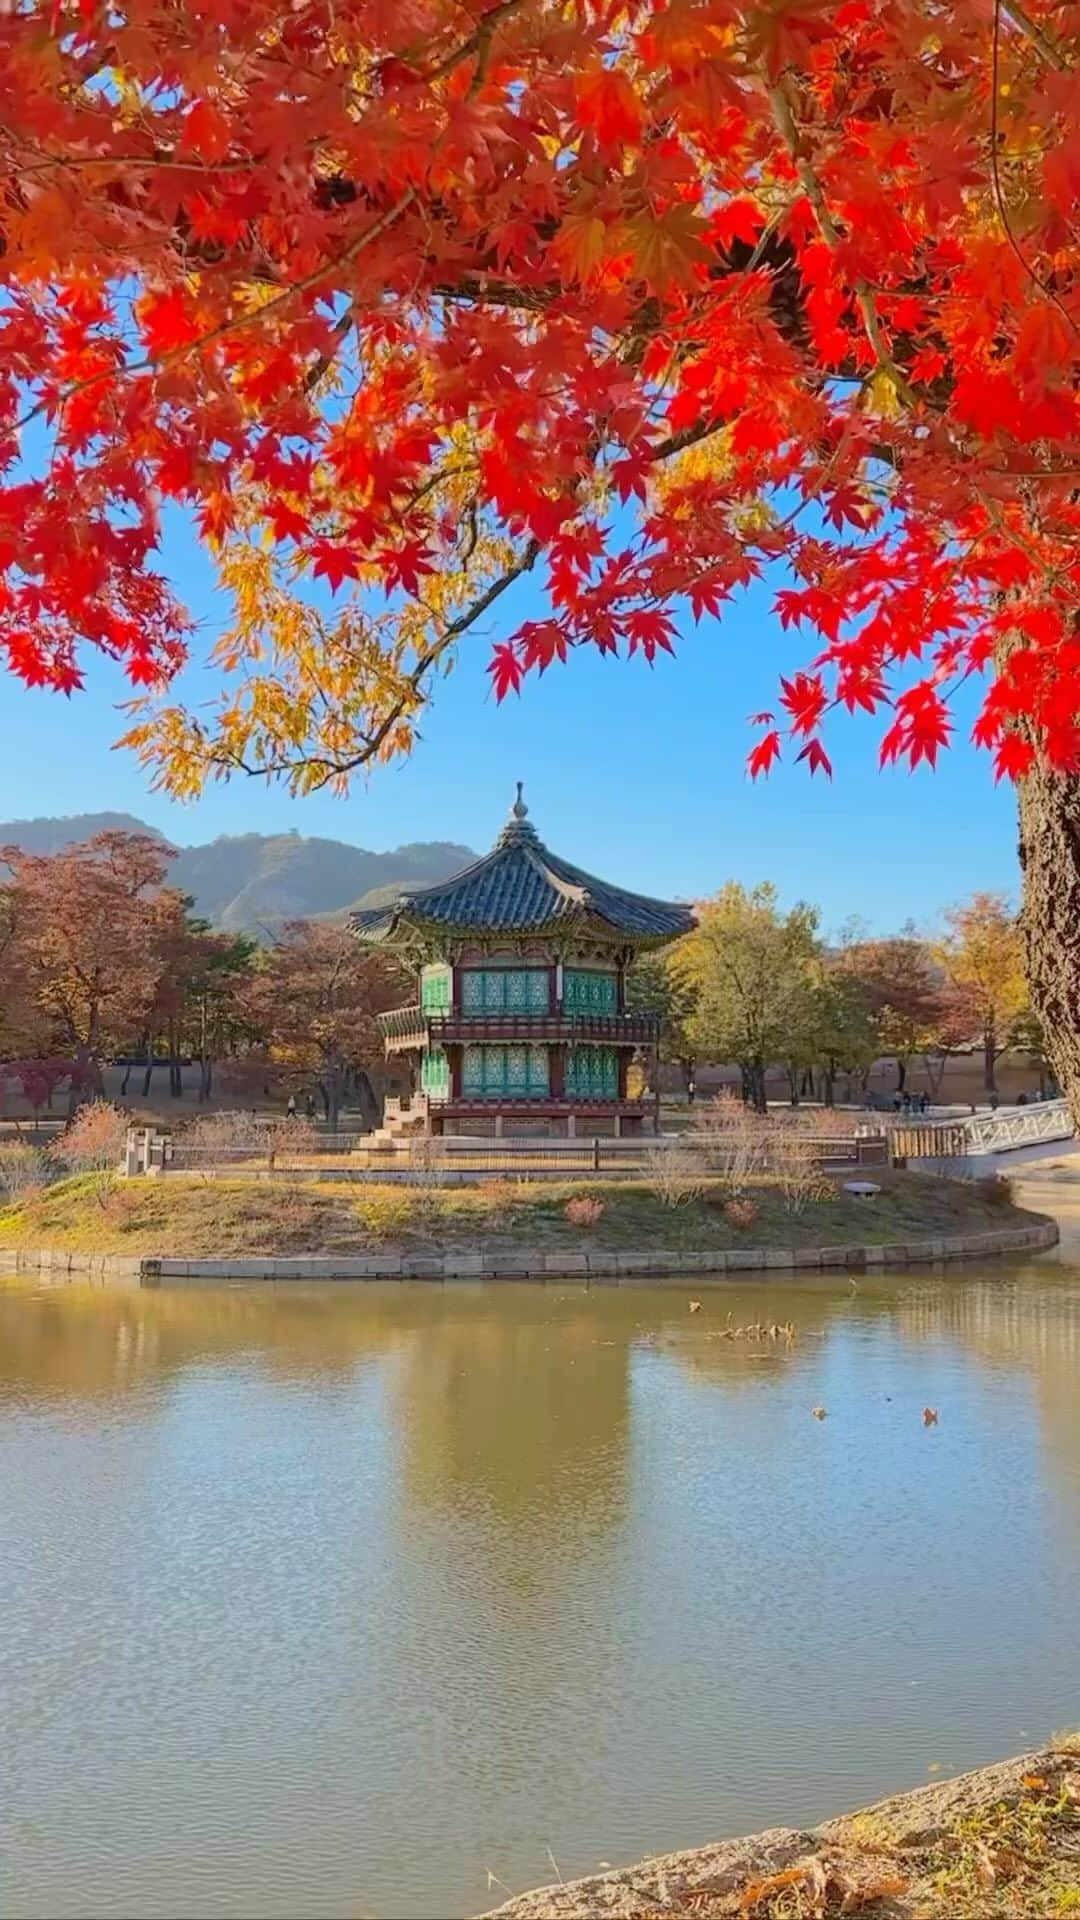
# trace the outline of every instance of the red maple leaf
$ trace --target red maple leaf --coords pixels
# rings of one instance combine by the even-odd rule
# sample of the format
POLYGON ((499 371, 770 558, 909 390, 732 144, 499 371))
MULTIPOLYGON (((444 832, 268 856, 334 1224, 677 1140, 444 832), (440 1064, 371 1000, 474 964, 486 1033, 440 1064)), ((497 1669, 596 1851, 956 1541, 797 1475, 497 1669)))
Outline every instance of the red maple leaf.
POLYGON ((513 642, 500 642, 495 644, 488 667, 497 703, 501 703, 510 692, 520 693, 523 676, 523 669, 513 642))

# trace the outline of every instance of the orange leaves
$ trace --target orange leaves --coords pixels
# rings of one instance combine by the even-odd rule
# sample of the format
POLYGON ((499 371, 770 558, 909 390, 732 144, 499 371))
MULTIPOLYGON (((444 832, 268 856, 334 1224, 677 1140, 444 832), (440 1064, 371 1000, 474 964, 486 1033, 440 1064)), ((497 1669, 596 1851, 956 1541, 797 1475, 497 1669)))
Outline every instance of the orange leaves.
POLYGON ((568 279, 581 284, 589 282, 606 261, 611 251, 624 251, 626 243, 624 229, 618 224, 610 224, 594 211, 567 214, 563 220, 550 250, 553 260, 568 279))
POLYGON ((704 239, 706 223, 695 206, 677 201, 658 216, 644 213, 629 223, 628 234, 635 266, 650 287, 664 294, 674 287, 692 284, 698 278, 698 270, 707 263, 709 256, 704 239))
MULTIPOLYGON (((741 1913, 763 1920, 783 1914, 800 1915, 802 1920, 824 1920, 825 1915, 855 1915, 869 1912, 880 1903, 894 1899, 907 1891, 909 1881, 897 1874, 883 1874, 871 1867, 852 1866, 828 1855, 816 1854, 749 1885, 740 1897, 741 1913)), ((826 1417, 824 1407, 813 1408, 815 1417, 826 1417)))
POLYGON ((1047 298, 1031 302, 1023 314, 1017 334, 1014 356, 1015 367, 1025 376, 1066 384, 1070 382, 1072 362, 1076 360, 1080 346, 1080 329, 1075 322, 1071 326, 1066 313, 1059 305, 1047 298))
MULTIPOLYGON (((805 770, 829 773, 821 726, 831 709, 889 710, 882 757, 931 764, 950 739, 952 691, 978 673, 990 683, 978 740, 1012 779, 1039 753, 1061 767, 1080 762, 1076 473, 1080 466, 1077 80, 1012 27, 1002 36, 996 182, 990 167, 987 20, 977 8, 942 9, 931 57, 918 1, 648 0, 627 16, 580 8, 421 8, 355 0, 336 33, 313 32, 303 10, 148 0, 127 27, 83 8, 78 32, 22 59, 16 35, 6 73, 4 247, 0 264, 0 643, 18 673, 73 685, 85 646, 106 648, 134 679, 177 665, 185 623, 153 560, 161 498, 180 500, 210 544, 265 537, 297 633, 317 599, 345 621, 329 719, 280 666, 260 685, 266 726, 229 732, 242 699, 225 672, 218 746, 304 781, 333 778, 412 741, 434 670, 532 562, 548 603, 501 633, 490 671, 498 699, 583 646, 652 658, 672 648, 682 619, 720 621, 745 587, 767 575, 779 623, 805 635, 807 660, 750 755, 753 774, 768 772, 789 734, 805 770), (47 447, 12 478, 19 416, 48 420, 47 447), (108 113, 83 83, 96 62, 117 74, 108 113), (139 90, 162 75, 151 113, 139 90)), ((214 762, 213 729, 174 718, 176 783, 188 794, 214 762)))
POLYGON ((230 120, 211 101, 204 99, 195 102, 184 118, 183 129, 179 145, 181 151, 211 163, 223 159, 229 149, 231 138, 230 120))
POLYGON ((644 112, 635 90, 626 74, 617 67, 595 66, 588 69, 576 80, 575 90, 578 118, 581 125, 592 130, 602 151, 607 152, 639 141, 644 125, 644 112))
POLYGON ((138 304, 138 319, 141 333, 149 354, 154 357, 163 357, 176 350, 190 344, 199 337, 201 331, 188 296, 182 288, 174 287, 165 292, 150 295, 138 304))

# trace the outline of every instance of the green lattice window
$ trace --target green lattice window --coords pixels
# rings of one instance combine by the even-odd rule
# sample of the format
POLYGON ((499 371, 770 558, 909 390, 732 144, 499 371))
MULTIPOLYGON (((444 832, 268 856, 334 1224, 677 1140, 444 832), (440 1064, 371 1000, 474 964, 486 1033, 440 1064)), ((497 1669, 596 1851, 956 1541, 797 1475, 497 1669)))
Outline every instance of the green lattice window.
POLYGON ((490 968, 465 970, 461 977, 461 1008, 464 1015, 505 1014, 540 1015, 549 1012, 549 973, 542 969, 490 968))
POLYGON ((619 1090, 618 1058, 616 1049, 586 1045, 569 1047, 566 1058, 565 1087, 569 1096, 585 1099, 617 1099, 619 1090))
POLYGON ((448 1056, 442 1048, 437 1048, 423 1051, 421 1065, 421 1089, 432 1100, 447 1100, 450 1095, 450 1072, 448 1056))
POLYGON ((563 977, 563 1011, 572 1014, 613 1014, 617 1011, 618 989, 616 974, 580 969, 565 969, 563 977))
POLYGON ((426 1013, 437 1015, 449 1014, 452 1003, 452 972, 448 965, 431 965, 424 968, 421 977, 421 1008, 426 1013))
POLYGON ((505 1100, 513 1098, 545 1097, 549 1090, 548 1051, 543 1045, 467 1046, 463 1051, 462 1074, 462 1092, 467 1099, 486 1098, 505 1100))

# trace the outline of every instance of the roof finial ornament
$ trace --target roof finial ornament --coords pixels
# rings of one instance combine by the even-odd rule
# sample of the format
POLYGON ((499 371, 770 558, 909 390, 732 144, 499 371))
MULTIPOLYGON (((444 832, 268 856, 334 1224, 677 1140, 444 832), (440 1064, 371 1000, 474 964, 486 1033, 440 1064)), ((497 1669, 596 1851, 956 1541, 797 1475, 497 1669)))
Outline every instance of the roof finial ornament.
POLYGON ((528 816, 528 808, 523 799, 523 781, 519 780, 516 784, 516 799, 511 811, 515 819, 522 821, 528 816))

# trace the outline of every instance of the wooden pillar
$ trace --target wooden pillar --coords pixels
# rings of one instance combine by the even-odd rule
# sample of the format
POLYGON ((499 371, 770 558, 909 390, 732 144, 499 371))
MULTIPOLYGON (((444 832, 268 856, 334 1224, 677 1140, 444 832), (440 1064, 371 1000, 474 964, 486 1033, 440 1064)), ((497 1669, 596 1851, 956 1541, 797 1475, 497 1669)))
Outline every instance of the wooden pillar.
POLYGON ((618 1061, 618 1097, 619 1101, 625 1101, 627 1096, 628 1055, 625 1050, 620 1049, 617 1057, 618 1061))
POLYGON ((562 1099, 565 1094, 565 1045, 553 1045, 548 1049, 549 1061, 549 1094, 552 1099, 562 1099))
POLYGON ((452 1100, 460 1100, 462 1091, 462 1072, 463 1046, 459 1044, 451 1044, 446 1047, 449 1062, 450 1074, 450 1094, 452 1100))

